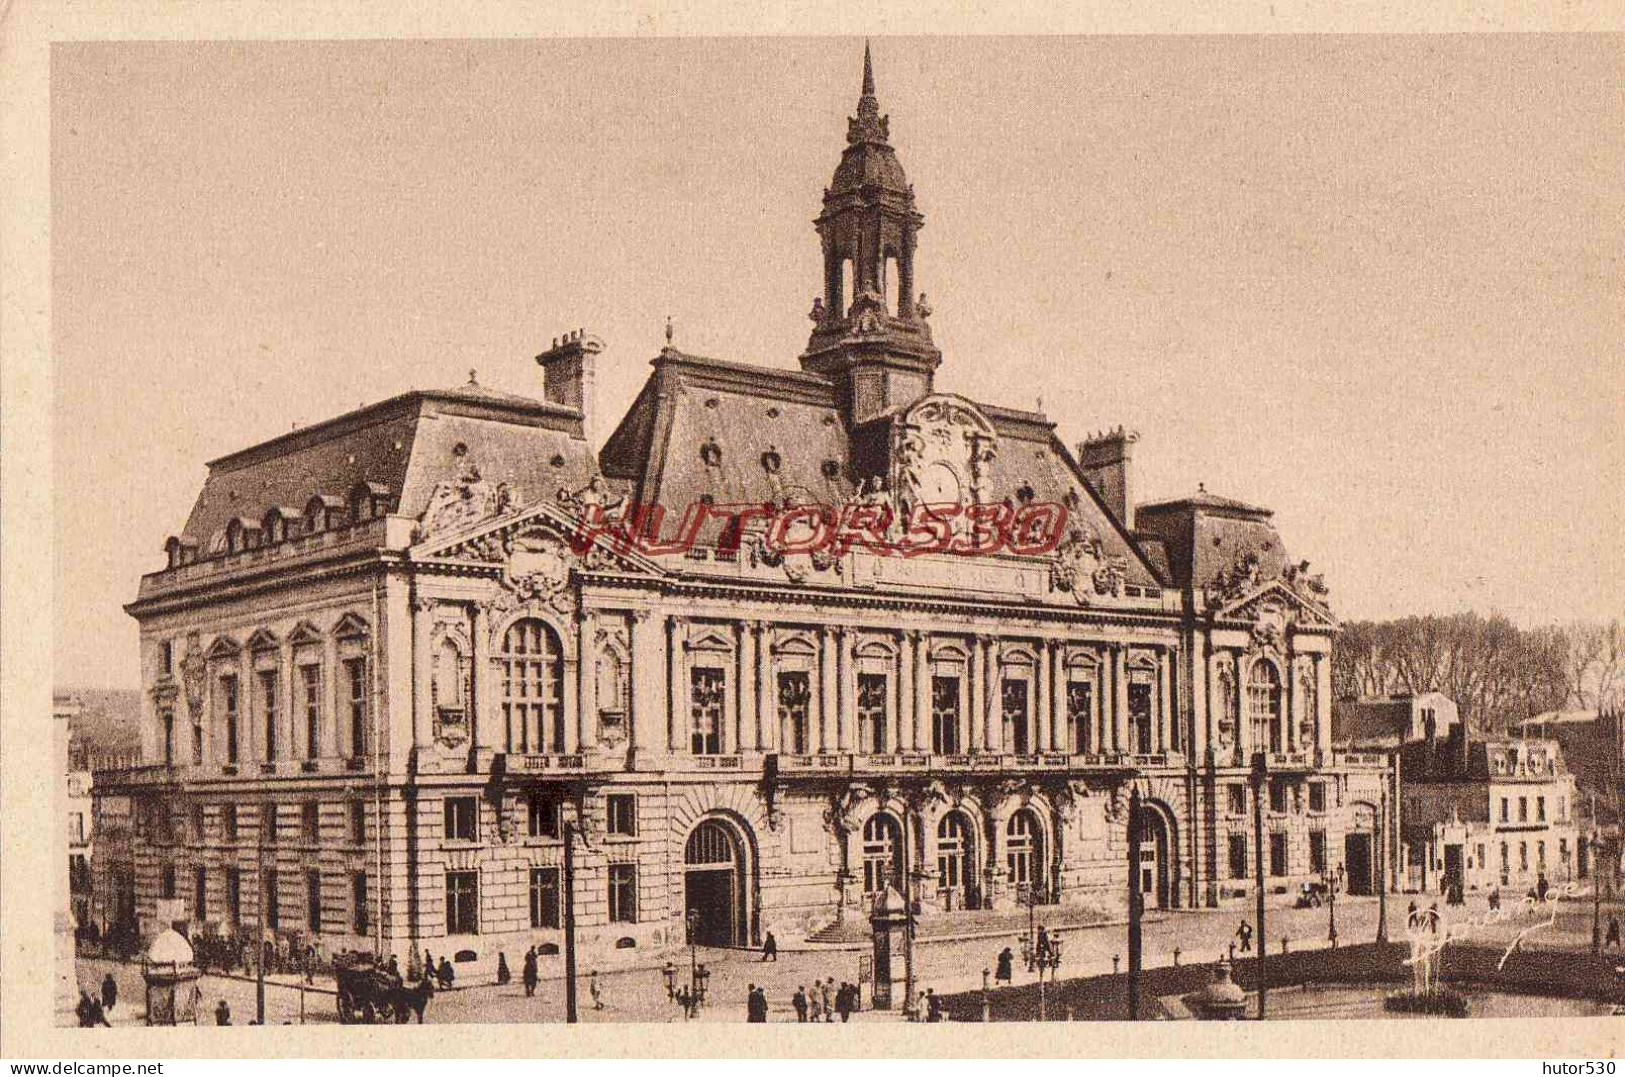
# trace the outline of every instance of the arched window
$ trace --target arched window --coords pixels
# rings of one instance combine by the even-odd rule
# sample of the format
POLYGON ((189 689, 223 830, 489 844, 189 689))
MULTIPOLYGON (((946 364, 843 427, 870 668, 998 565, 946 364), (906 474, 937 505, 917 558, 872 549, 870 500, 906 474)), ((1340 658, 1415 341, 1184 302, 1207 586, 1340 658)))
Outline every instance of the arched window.
POLYGON ((735 843, 726 826, 713 818, 700 822, 688 839, 685 848, 685 864, 689 866, 720 865, 735 865, 737 857, 735 843))
POLYGON ((971 834, 969 825, 962 813, 953 811, 944 815, 937 828, 938 860, 938 887, 944 889, 954 889, 974 885, 974 866, 969 855, 971 834))
POLYGON ((540 619, 528 618, 517 622, 504 633, 502 652, 494 658, 502 673, 502 709, 506 726, 508 750, 522 753, 563 752, 563 712, 562 701, 563 669, 562 650, 553 629, 540 619))
POLYGON ((239 520, 233 518, 228 524, 226 530, 226 548, 228 553, 235 553, 241 551, 244 547, 242 526, 239 520))
POLYGON ((1042 835, 1038 819, 1030 809, 1022 808, 1011 816, 1006 828, 1007 863, 1010 881, 1023 893, 1036 884, 1041 886, 1042 844, 1042 835))
POLYGON ((1253 750, 1267 750, 1273 753, 1284 752, 1281 705, 1281 681, 1279 672, 1273 662, 1260 658, 1252 666, 1247 684, 1247 703, 1253 750))
POLYGON ((864 890, 867 895, 879 894, 887 885, 901 885, 903 870, 903 851, 900 826, 894 817, 882 812, 872 816, 864 825, 862 847, 864 890))

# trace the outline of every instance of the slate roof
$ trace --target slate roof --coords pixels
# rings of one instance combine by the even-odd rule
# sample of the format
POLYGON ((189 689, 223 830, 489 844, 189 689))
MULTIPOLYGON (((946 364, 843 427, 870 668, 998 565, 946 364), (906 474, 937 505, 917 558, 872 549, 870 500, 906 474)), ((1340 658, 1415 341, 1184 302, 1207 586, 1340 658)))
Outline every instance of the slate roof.
MULTIPOLYGON (((663 506, 668 518, 661 535, 668 536, 676 529, 673 517, 707 496, 717 505, 768 502, 795 491, 811 504, 837 505, 856 493, 864 439, 877 438, 904 407, 899 406, 849 431, 843 420, 836 382, 821 375, 728 362, 667 349, 653 361, 653 374, 599 456, 605 476, 622 482, 640 504, 663 506), (701 450, 714 444, 717 462, 708 464, 701 450), (778 459, 776 476, 763 463, 770 453, 778 459)), ((1039 413, 975 404, 999 435, 1000 449, 988 470, 991 499, 1017 501, 1017 490, 1030 486, 1034 500, 1073 505, 1069 512, 1099 535, 1105 552, 1126 562, 1125 582, 1142 586, 1166 586, 1166 551, 1145 549, 1113 518, 1086 482, 1051 421, 1039 413)), ((722 530, 719 523, 700 533, 701 542, 714 543, 722 530)))
POLYGON ((413 391, 277 437, 209 462, 209 473, 181 535, 199 544, 200 558, 207 558, 232 517, 249 520, 255 527, 272 506, 301 511, 315 495, 342 505, 357 484, 387 496, 399 515, 420 516, 436 483, 456 477, 466 457, 477 463, 485 481, 511 483, 525 500, 552 496, 560 486, 575 490, 585 485, 594 468, 591 450, 583 438, 580 411, 473 384, 448 389, 413 391))
POLYGON ((1199 490, 1194 496, 1143 504, 1135 508, 1135 524, 1139 532, 1160 537, 1165 545, 1172 579, 1180 586, 1190 585, 1199 592, 1249 554, 1257 557, 1261 579, 1278 577, 1290 562, 1286 547, 1271 520, 1273 513, 1264 508, 1199 490))
POLYGON ((1398 747, 1410 732, 1412 720, 1412 701, 1408 698, 1352 701, 1348 700, 1334 701, 1332 705, 1332 738, 1335 743, 1365 746, 1398 747))

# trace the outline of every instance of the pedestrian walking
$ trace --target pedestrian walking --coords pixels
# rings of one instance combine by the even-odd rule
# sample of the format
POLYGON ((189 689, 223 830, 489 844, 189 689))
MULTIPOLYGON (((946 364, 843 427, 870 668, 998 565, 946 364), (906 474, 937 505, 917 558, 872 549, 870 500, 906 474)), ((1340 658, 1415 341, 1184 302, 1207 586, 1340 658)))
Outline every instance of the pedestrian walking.
POLYGON ((1537 886, 1537 897, 1540 902, 1545 902, 1550 889, 1549 882, 1543 871, 1538 875, 1537 886))
POLYGON ((1240 951, 1244 953, 1251 952, 1251 940, 1253 929, 1246 920, 1242 920, 1239 925, 1237 932, 1237 937, 1240 943, 1240 951))
POLYGON ((854 1008, 854 1001, 853 997, 854 987, 849 983, 843 982, 837 995, 836 1004, 842 1023, 847 1023, 854 1008))
POLYGON ((816 980, 808 996, 809 1020, 814 1023, 822 1022, 822 980, 816 980))
POLYGON ((1499 911, 1501 902, 1499 887, 1497 886, 1490 892, 1488 900, 1488 906, 1491 911, 1499 911))
POLYGON ((496 981, 498 986, 504 986, 511 982, 511 972, 505 958, 505 952, 499 952, 498 966, 496 972, 496 981))
POLYGON ((110 1012, 115 1008, 118 997, 118 985, 110 971, 104 977, 101 986, 101 1000, 106 1011, 110 1012))
POLYGON ((832 990, 834 983, 833 976, 823 983, 821 990, 824 1019, 826 1023, 832 1023, 834 1019, 832 1003, 832 990))
POLYGON ((537 956, 534 947, 526 954, 522 968, 522 979, 525 997, 534 997, 539 979, 537 956))
POLYGON ((941 1001, 934 993, 934 989, 928 988, 926 994, 926 1020, 931 1023, 941 1022, 942 1017, 941 1001))
POLYGON ((798 1023, 806 1023, 808 1019, 808 996, 804 985, 799 985, 795 993, 792 997, 792 1006, 796 1013, 798 1023))
POLYGON ((594 1010, 603 1010, 605 1007, 603 1002, 597 969, 589 972, 589 994, 593 1002, 594 1010))
POLYGON ((1419 921, 1418 906, 1414 900, 1408 903, 1407 918, 1407 925, 1413 929, 1419 926, 1419 921))
POLYGON ((215 1011, 215 1022, 217 1026, 227 1026, 231 1025, 231 1012, 228 1004, 225 999, 221 999, 217 1004, 215 1011))
POLYGON ((455 971, 447 958, 441 957, 438 969, 439 986, 443 991, 451 988, 455 979, 455 971))
POLYGON ((994 983, 1013 983, 1013 953, 1011 948, 1007 946, 997 955, 994 983))
POLYGON ((1617 950, 1621 948, 1621 927, 1617 915, 1610 914, 1604 948, 1612 947, 1617 950))
POLYGON ((766 1019, 766 1008, 765 999, 759 1000, 759 990, 754 983, 748 985, 746 1002, 747 1006, 747 1023, 764 1023, 766 1019))
POLYGON ((775 936, 772 931, 767 931, 762 948, 762 962, 772 961, 777 963, 777 945, 775 936))

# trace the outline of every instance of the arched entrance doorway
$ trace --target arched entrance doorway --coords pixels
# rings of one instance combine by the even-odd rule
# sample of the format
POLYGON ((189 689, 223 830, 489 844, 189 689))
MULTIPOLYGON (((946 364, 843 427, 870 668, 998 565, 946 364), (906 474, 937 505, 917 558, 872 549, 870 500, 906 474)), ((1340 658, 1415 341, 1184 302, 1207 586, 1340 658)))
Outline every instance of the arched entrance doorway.
POLYGON ((746 903, 747 885, 747 865, 743 843, 731 827, 718 819, 705 819, 689 835, 685 849, 685 924, 691 926, 693 942, 703 946, 749 945, 749 917, 746 903))
POLYGON ((943 816, 937 827, 937 847, 938 887, 945 910, 977 907, 978 899, 973 828, 964 813, 954 809, 943 816))
POLYGON ((1175 865, 1172 858, 1175 847, 1171 825, 1165 813, 1148 803, 1141 808, 1142 831, 1140 836, 1139 861, 1135 868, 1144 909, 1163 909, 1172 907, 1175 890, 1175 865))

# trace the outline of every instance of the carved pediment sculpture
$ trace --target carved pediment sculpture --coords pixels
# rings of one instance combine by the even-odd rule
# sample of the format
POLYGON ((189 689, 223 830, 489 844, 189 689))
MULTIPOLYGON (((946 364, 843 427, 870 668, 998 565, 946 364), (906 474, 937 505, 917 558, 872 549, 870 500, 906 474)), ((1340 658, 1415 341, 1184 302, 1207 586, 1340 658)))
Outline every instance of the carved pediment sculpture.
POLYGON ((1323 574, 1316 573, 1310 574, 1310 561, 1304 560, 1297 564, 1287 566, 1282 575, 1282 579, 1298 594, 1310 601, 1324 605, 1328 601, 1329 589, 1325 583, 1323 574))
POLYGON ((504 580, 521 600, 538 600, 564 612, 571 606, 568 593, 569 578, 575 559, 567 543, 557 535, 540 526, 516 532, 508 541, 508 557, 504 580))
MULTIPOLYGON (((892 487, 897 508, 905 517, 913 506, 964 505, 983 502, 990 479, 990 467, 998 452, 998 437, 991 424, 968 400, 947 394, 936 394, 920 400, 901 416, 895 429, 893 457, 895 464, 892 487)), ((963 516, 955 516, 952 522, 963 525, 963 516)))
POLYGON ((1221 569, 1204 590, 1204 597, 1210 610, 1220 608, 1254 591, 1265 581, 1260 559, 1256 551, 1244 550, 1239 552, 1229 567, 1221 569))
POLYGON ((608 517, 623 506, 627 499, 625 495, 617 495, 609 487, 601 474, 595 472, 586 485, 574 491, 561 487, 556 494, 557 502, 579 515, 590 507, 601 508, 603 517, 608 517))
POLYGON ((1110 556, 1094 571, 1092 581, 1096 595, 1120 596, 1126 577, 1127 560, 1118 556, 1110 556))
POLYGON ((1091 579, 1102 561, 1100 540, 1091 528, 1074 525, 1056 548, 1051 564, 1051 585, 1056 590, 1071 593, 1080 604, 1087 604, 1084 587, 1079 585, 1086 579, 1091 579))
POLYGON ((424 536, 460 529, 507 510, 518 500, 516 491, 504 484, 495 484, 485 480, 478 465, 464 450, 459 456, 461 463, 457 474, 454 478, 437 483, 431 492, 420 520, 419 533, 424 536))

